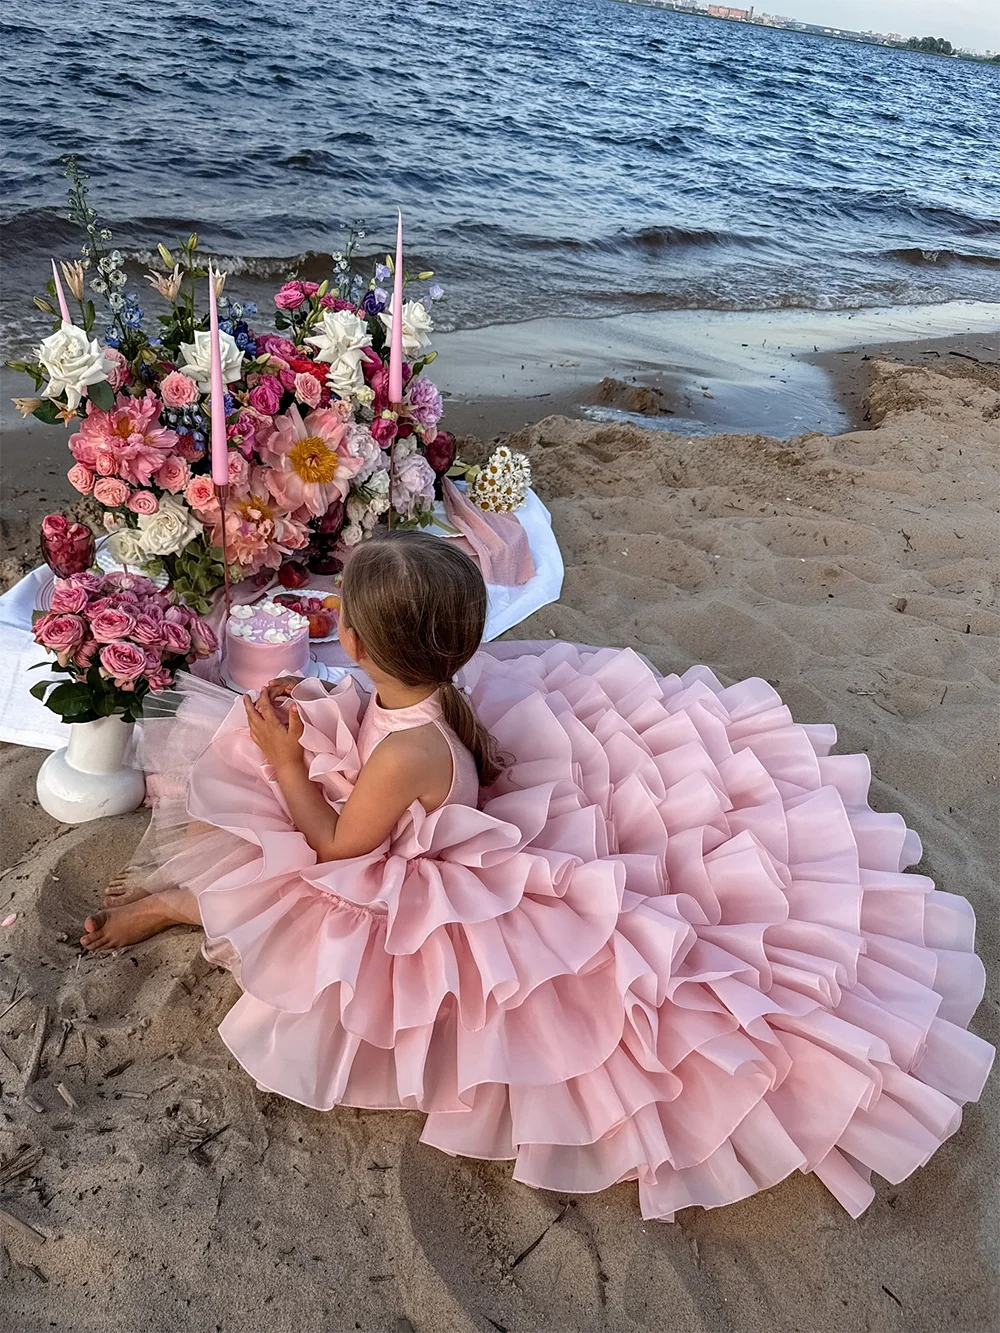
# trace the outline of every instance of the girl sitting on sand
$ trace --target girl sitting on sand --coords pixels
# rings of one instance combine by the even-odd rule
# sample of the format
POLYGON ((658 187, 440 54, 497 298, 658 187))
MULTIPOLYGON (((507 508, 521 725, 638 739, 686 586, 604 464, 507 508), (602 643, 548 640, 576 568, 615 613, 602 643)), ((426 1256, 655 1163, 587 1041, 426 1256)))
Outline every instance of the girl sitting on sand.
POLYGON ((814 1172, 854 1216, 872 1200, 871 1171, 898 1183, 958 1128, 962 1103, 979 1097, 993 1049, 965 1029, 984 991, 968 903, 901 869, 920 859, 920 842, 897 815, 876 814, 866 804, 870 774, 865 756, 831 757, 832 727, 796 725, 773 688, 757 679, 724 688, 705 667, 665 678, 632 652, 549 643, 481 646, 487 595, 476 565, 444 540, 405 533, 359 547, 345 570, 340 641, 376 687, 368 700, 351 677, 328 691, 316 681, 274 681, 256 702, 186 677, 168 715, 144 725, 144 762, 155 798, 145 886, 110 888, 107 909, 87 920, 86 948, 120 947, 181 921, 205 925, 207 955, 231 968, 244 992, 219 1028, 225 1043, 259 1085, 310 1107, 416 1108, 428 1113, 421 1140, 452 1154, 515 1160, 515 1179, 545 1189, 586 1193, 635 1178, 644 1217, 671 1220, 677 1208, 726 1204, 773 1185, 795 1170, 814 1172))

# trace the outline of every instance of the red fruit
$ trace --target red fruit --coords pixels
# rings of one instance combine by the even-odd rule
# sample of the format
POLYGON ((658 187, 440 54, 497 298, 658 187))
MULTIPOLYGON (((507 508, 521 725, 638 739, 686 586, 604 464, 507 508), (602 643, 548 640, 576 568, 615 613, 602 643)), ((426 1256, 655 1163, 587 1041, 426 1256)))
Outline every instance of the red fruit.
POLYGON ((310 613, 308 617, 309 623, 309 633, 311 638, 325 638, 333 632, 335 622, 332 614, 324 611, 310 613))
POLYGON ((291 589, 302 588, 308 584, 310 575, 305 565, 297 562, 289 562, 282 565, 278 572, 278 579, 282 586, 291 589))

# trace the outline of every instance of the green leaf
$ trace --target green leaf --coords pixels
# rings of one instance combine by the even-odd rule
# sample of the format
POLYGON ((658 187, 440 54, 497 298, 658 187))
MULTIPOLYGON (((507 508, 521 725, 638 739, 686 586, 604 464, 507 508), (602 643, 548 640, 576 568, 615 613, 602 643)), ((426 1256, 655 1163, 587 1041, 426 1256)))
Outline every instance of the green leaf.
POLYGON ((38 419, 46 424, 56 425, 60 420, 59 411, 57 404, 51 400, 45 400, 31 415, 38 419))
POLYGON ((115 393, 108 381, 104 380, 88 386, 88 396, 97 408, 103 411, 109 411, 113 408, 115 400, 115 393))
MULTIPOLYGON (((50 680, 46 680, 37 683, 31 687, 29 693, 38 700, 44 702, 46 693, 54 683, 50 680)), ((36 664, 40 666, 46 664, 36 664)))

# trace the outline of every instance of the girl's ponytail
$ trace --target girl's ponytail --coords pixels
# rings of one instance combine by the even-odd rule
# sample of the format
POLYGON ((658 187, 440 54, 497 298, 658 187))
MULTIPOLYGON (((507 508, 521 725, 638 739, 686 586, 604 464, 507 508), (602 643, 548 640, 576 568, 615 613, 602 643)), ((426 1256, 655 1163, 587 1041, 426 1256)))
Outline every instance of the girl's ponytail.
POLYGON ((444 720, 475 760, 481 787, 490 787, 500 775, 504 767, 496 742, 478 718, 468 696, 450 680, 440 687, 439 697, 444 720))

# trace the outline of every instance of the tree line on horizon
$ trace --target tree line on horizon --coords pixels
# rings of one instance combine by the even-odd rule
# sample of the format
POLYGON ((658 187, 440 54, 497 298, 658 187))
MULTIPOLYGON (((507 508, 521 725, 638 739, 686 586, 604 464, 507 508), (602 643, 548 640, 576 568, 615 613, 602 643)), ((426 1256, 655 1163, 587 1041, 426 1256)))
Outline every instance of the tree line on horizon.
MULTIPOLYGON (((914 37, 909 38, 904 45, 907 49, 948 56, 956 54, 951 42, 944 38, 927 36, 920 38, 914 37)), ((986 63, 995 63, 1000 64, 1000 54, 991 56, 972 56, 971 58, 986 63)))

